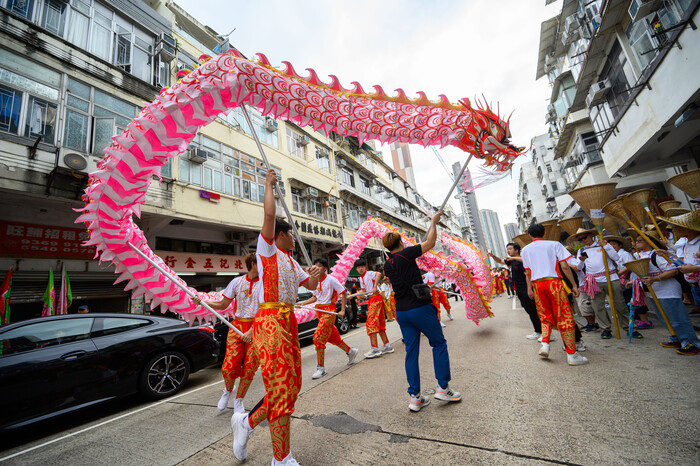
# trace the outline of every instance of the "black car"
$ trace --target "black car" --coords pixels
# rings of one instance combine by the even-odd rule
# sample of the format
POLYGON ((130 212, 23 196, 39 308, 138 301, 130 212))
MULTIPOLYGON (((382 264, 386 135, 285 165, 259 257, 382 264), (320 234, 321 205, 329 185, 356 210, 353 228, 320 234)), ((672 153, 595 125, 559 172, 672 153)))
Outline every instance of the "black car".
MULTIPOLYGON (((318 319, 315 318, 311 321, 299 324, 298 328, 299 332, 298 335, 300 340, 312 337, 318 325, 318 319)), ((341 335, 347 333, 350 327, 348 315, 351 311, 349 306, 347 304, 344 317, 336 317, 335 325, 341 335)), ((309 299, 312 295, 311 291, 301 287, 298 290, 298 295, 297 302, 300 302, 309 299)), ((340 312, 341 306, 341 300, 339 299, 336 303, 336 312, 340 312)))
POLYGON ((98 403, 139 392, 149 399, 165 398, 178 392, 185 384, 189 375, 215 362, 217 354, 217 345, 210 327, 190 327, 185 321, 161 317, 123 314, 76 314, 41 318, 19 322, 0 329, 0 384, 3 394, 0 398, 0 430, 15 428, 98 403))

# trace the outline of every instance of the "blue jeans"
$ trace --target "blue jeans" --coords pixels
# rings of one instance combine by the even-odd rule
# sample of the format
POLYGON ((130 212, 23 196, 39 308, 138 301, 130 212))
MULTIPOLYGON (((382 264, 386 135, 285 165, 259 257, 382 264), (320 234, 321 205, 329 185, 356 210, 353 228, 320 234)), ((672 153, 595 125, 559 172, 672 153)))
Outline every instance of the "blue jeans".
POLYGON ((693 300, 695 305, 700 305, 700 286, 697 284, 691 284, 691 292, 693 300))
POLYGON ((409 385, 408 394, 417 396, 421 394, 420 381, 419 358, 420 344, 420 334, 423 333, 428 339, 430 345, 433 349, 433 361, 435 376, 441 388, 446 388, 451 378, 447 344, 437 317, 437 313, 432 304, 422 306, 405 311, 396 312, 396 318, 401 330, 406 349, 405 368, 407 379, 409 385))
MULTIPOLYGON (((681 298, 663 299, 659 298, 659 302, 663 308, 670 323, 676 333, 676 337, 671 336, 671 341, 680 342, 681 346, 685 346, 690 343, 696 346, 700 347, 700 343, 694 329, 685 306, 681 298)), ((659 318, 661 318, 660 314, 656 311, 656 306, 652 299, 648 301, 659 318)))

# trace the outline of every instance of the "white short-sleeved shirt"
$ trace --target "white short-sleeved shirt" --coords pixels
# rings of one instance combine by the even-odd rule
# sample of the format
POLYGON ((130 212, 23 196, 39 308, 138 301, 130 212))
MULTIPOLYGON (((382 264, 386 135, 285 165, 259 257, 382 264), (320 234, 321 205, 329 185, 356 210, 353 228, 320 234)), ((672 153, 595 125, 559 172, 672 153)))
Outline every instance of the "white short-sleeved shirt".
POLYGON ((291 256, 290 252, 279 250, 273 240, 268 241, 261 233, 258 238, 256 254, 258 270, 262 283, 258 294, 260 303, 269 302, 279 302, 292 305, 296 303, 298 287, 310 278, 308 274, 291 256))
POLYGON ((522 249, 521 255, 525 269, 530 271, 532 281, 544 278, 554 278, 559 277, 557 266, 559 262, 566 261, 573 256, 559 242, 536 239, 522 249))
MULTIPOLYGON (((652 283, 652 288, 659 299, 682 299, 682 291, 680 283, 673 277, 652 283)), ((649 274, 655 274, 662 273, 676 268, 673 264, 669 264, 663 257, 656 255, 656 267, 651 260, 649 266, 649 274)), ((651 258, 653 250, 646 252, 639 252, 640 258, 651 258)), ((646 296, 651 296, 649 292, 646 296)))
MULTIPOLYGON (((585 247, 580 249, 577 256, 580 260, 581 252, 585 251, 588 257, 585 261, 586 274, 603 274, 594 278, 599 283, 607 281, 605 274, 605 265, 603 260, 602 249, 596 241, 594 244, 589 247, 585 247)), ((612 281, 620 279, 617 274, 611 272, 616 268, 616 264, 619 259, 619 255, 610 244, 606 244, 605 248, 608 258, 608 265, 610 272, 610 278, 612 281)))
POLYGON ((251 281, 246 274, 245 276, 238 277, 231 281, 222 293, 227 299, 236 299, 236 308, 235 317, 240 318, 254 318, 259 308, 259 294, 261 286, 261 280, 257 278, 251 281))
POLYGON ((359 279, 360 283, 360 287, 366 292, 373 292, 374 288, 379 275, 379 273, 372 271, 366 271, 365 274, 360 276, 359 279))
POLYGON ((616 263, 618 267, 618 269, 624 268, 624 264, 628 262, 635 260, 634 256, 630 253, 624 249, 620 249, 617 253, 619 257, 619 259, 616 263))
POLYGON ((433 272, 427 272, 424 277, 424 283, 425 283, 430 286, 434 284, 436 280, 435 276, 433 272))
POLYGON ((577 268, 571 270, 576 274, 579 285, 583 284, 585 279, 585 275, 583 271, 584 262, 572 256, 566 261, 569 265, 571 265, 577 268))
MULTIPOLYGON (((700 235, 691 240, 687 240, 682 246, 678 255, 685 264, 692 265, 700 266, 700 259, 696 258, 695 255, 700 249, 700 235)), ((690 283, 697 283, 697 279, 691 279, 689 274, 685 274, 686 280, 690 283)))
POLYGON ((311 293, 317 299, 316 304, 332 304, 336 302, 339 296, 346 292, 346 290, 338 280, 331 275, 327 274, 324 277, 319 279, 317 288, 311 293))

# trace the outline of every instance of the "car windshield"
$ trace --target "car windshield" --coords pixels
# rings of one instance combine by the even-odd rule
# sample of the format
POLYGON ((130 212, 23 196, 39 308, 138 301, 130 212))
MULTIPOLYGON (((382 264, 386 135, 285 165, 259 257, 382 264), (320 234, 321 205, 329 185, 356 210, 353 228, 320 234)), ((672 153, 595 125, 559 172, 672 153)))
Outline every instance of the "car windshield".
POLYGON ((61 319, 24 325, 20 327, 9 330, 0 334, 0 341, 2 344, 2 353, 3 355, 57 345, 89 338, 94 318, 74 318, 72 319, 61 319))

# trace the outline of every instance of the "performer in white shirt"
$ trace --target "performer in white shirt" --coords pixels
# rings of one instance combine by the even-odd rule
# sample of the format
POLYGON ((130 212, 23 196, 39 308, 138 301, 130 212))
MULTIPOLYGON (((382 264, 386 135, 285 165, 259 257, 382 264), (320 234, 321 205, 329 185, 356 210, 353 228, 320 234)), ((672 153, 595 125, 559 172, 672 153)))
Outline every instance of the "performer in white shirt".
MULTIPOLYGON (((358 352, 358 348, 350 348, 342 339, 335 325, 336 315, 323 312, 317 312, 318 324, 313 336, 313 340, 317 354, 317 368, 311 379, 317 379, 326 375, 324 359, 326 343, 330 343, 338 347, 345 352, 348 358, 348 365, 352 365, 358 352)), ((327 274, 328 264, 324 258, 314 260, 314 264, 323 267, 318 282, 318 286, 313 292, 311 298, 298 304, 307 305, 315 303, 317 309, 336 312, 336 304, 338 297, 342 297, 341 306, 338 316, 344 317, 347 303, 347 295, 345 287, 333 276, 327 274)))
POLYGON ((369 359, 381 356, 382 354, 393 353, 394 350, 386 335, 386 320, 384 310, 384 303, 381 295, 378 290, 378 286, 383 278, 383 273, 372 271, 368 271, 364 259, 358 259, 354 265, 360 276, 359 278, 361 293, 369 294, 367 309, 366 331, 370 338, 371 350, 367 353, 365 353, 365 357, 369 359), (377 336, 378 334, 384 345, 382 349, 379 350, 377 336))
MULTIPOLYGON (((602 329, 601 339, 612 339, 611 321, 605 308, 605 298, 608 294, 608 290, 602 248, 607 254, 607 259, 613 296, 608 298, 613 300, 619 321, 622 326, 628 321, 628 308, 625 301, 617 272, 616 263, 620 259, 615 249, 602 238, 597 241, 593 240, 595 230, 587 230, 579 229, 574 236, 585 245, 578 252, 578 260, 584 260, 586 269, 584 282, 581 286, 581 290, 587 293, 591 298, 591 304, 594 310, 597 322, 602 329)), ((637 333, 634 337, 642 338, 641 334, 637 333)))
MULTIPOLYGON (((635 260, 634 256, 626 250, 631 247, 626 238, 615 236, 606 236, 605 239, 614 248, 620 258, 616 263, 621 287, 622 287, 624 299, 626 303, 630 303, 632 296, 632 281, 636 276, 627 270, 623 264, 635 260)), ((645 329, 653 328, 653 324, 647 318, 648 309, 645 304, 644 306, 635 306, 635 312, 636 318, 634 324, 636 328, 645 329)), ((639 338, 639 332, 633 332, 633 337, 639 338)))
POLYGON ((563 283, 558 271, 558 264, 571 283, 574 297, 578 296, 578 289, 570 268, 566 261, 572 256, 559 242, 542 240, 545 230, 541 224, 533 224, 528 229, 528 234, 534 240, 530 244, 524 247, 521 254, 526 276, 529 297, 535 300, 542 327, 542 345, 539 352, 540 357, 548 358, 550 350, 550 337, 552 328, 557 328, 560 332, 566 347, 568 365, 579 365, 588 363, 588 359, 582 356, 576 351, 575 334, 574 328, 576 324, 573 315, 563 283))
MULTIPOLYGON (((219 410, 223 410, 227 407, 236 379, 240 377, 240 381, 234 403, 234 413, 245 413, 243 400, 259 366, 259 360, 252 343, 254 317, 258 311, 259 304, 258 295, 261 282, 259 280, 255 253, 250 253, 245 258, 245 262, 248 273, 232 280, 222 293, 224 297, 219 301, 203 301, 216 310, 226 310, 235 298, 235 320, 231 323, 243 333, 243 338, 229 329, 227 338, 226 353, 221 369, 225 384, 225 388, 217 406, 219 410)), ((192 301, 198 304, 202 302, 201 298, 195 297, 192 301)))

